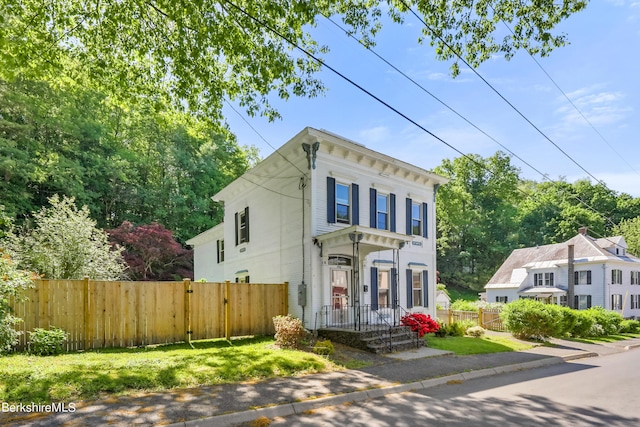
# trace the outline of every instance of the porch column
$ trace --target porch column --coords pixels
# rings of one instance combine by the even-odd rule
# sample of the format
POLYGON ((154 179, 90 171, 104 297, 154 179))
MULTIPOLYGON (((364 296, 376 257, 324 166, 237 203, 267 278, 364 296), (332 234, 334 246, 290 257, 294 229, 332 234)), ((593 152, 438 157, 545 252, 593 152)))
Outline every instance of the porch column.
POLYGON ((360 292, 361 288, 360 283, 360 264, 361 262, 359 252, 359 244, 363 237, 363 232, 352 232, 348 234, 353 245, 352 286, 354 325, 354 330, 360 330, 361 325, 360 316, 360 292))

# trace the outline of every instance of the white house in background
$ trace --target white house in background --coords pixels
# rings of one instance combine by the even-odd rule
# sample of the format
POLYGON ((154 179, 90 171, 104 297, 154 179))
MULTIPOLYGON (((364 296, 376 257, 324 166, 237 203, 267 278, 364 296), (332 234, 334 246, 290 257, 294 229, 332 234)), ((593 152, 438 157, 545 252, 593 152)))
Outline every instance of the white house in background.
POLYGON ((390 318, 404 311, 436 315, 436 256, 435 199, 438 186, 448 181, 444 178, 426 170, 372 150, 326 131, 306 128, 249 171, 216 194, 213 199, 224 203, 224 222, 188 241, 194 248, 195 278, 216 281, 267 283, 289 282, 289 311, 303 320, 305 327, 309 329, 371 321, 373 316, 390 318))
POLYGON ((594 306, 598 306, 617 311, 624 317, 640 317, 640 259, 627 253, 627 244, 622 236, 596 239, 588 236, 586 227, 580 229, 578 235, 563 243, 526 248, 514 250, 490 280, 485 287, 488 302, 506 302, 525 297, 544 299, 557 304, 568 305, 569 297, 573 299, 572 308, 584 309, 594 306))

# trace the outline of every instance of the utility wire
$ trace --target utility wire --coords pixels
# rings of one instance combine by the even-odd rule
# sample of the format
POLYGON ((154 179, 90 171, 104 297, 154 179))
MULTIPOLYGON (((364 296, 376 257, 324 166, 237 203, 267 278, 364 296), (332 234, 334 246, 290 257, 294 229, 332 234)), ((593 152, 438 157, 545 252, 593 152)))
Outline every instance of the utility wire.
MULTIPOLYGON (((535 57, 534 55, 527 51, 530 57, 558 90, 570 104, 593 130, 609 147, 630 169, 640 176, 640 173, 620 154, 598 130, 576 105, 556 82, 535 57)), ((515 34, 511 28, 506 22, 502 21, 505 27, 515 36, 515 34)))
POLYGON ((559 146, 529 119, 516 107, 507 99, 472 66, 461 56, 461 54, 442 38, 440 34, 435 31, 432 27, 428 25, 424 19, 420 16, 403 0, 397 0, 401 3, 436 37, 461 61, 506 103, 519 115, 541 135, 577 166, 597 182, 606 186, 602 181, 597 178, 581 165, 559 146))

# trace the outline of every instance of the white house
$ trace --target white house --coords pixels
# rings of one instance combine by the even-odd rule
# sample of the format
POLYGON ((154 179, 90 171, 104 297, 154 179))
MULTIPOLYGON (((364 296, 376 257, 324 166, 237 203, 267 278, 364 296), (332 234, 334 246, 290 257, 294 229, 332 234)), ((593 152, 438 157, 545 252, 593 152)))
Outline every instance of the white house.
POLYGON ((620 312, 623 317, 640 317, 640 259, 627 253, 627 244, 622 236, 596 239, 587 235, 587 228, 581 228, 578 235, 563 243, 532 247, 514 250, 485 286, 488 302, 507 302, 524 297, 531 297, 548 300, 553 303, 565 305, 572 299, 572 308, 585 309, 594 306, 599 306, 620 312))
POLYGON ((194 248, 195 280, 265 283, 289 282, 289 311, 303 320, 306 329, 316 329, 330 325, 375 321, 408 311, 435 315, 436 299, 436 255, 435 200, 437 188, 447 180, 431 172, 375 151, 326 131, 306 128, 260 163, 215 195, 213 199, 224 203, 224 222, 188 241, 194 248))

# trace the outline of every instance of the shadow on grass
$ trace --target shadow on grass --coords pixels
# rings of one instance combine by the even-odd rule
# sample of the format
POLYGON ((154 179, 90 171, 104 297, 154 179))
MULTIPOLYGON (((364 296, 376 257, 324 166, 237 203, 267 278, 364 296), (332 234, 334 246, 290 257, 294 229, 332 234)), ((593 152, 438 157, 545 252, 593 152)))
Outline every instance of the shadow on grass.
POLYGON ((194 350, 186 344, 178 344, 131 349, 110 349, 56 357, 33 357, 21 355, 9 356, 13 361, 0 369, 4 384, 0 388, 0 401, 12 403, 42 403, 99 398, 102 393, 113 394, 128 393, 136 391, 157 391, 180 387, 189 387, 247 381, 253 381, 280 376, 288 376, 310 372, 319 372, 327 369, 330 365, 327 361, 315 355, 302 352, 272 349, 265 344, 274 341, 269 337, 254 337, 228 341, 222 340, 194 342, 194 350))

